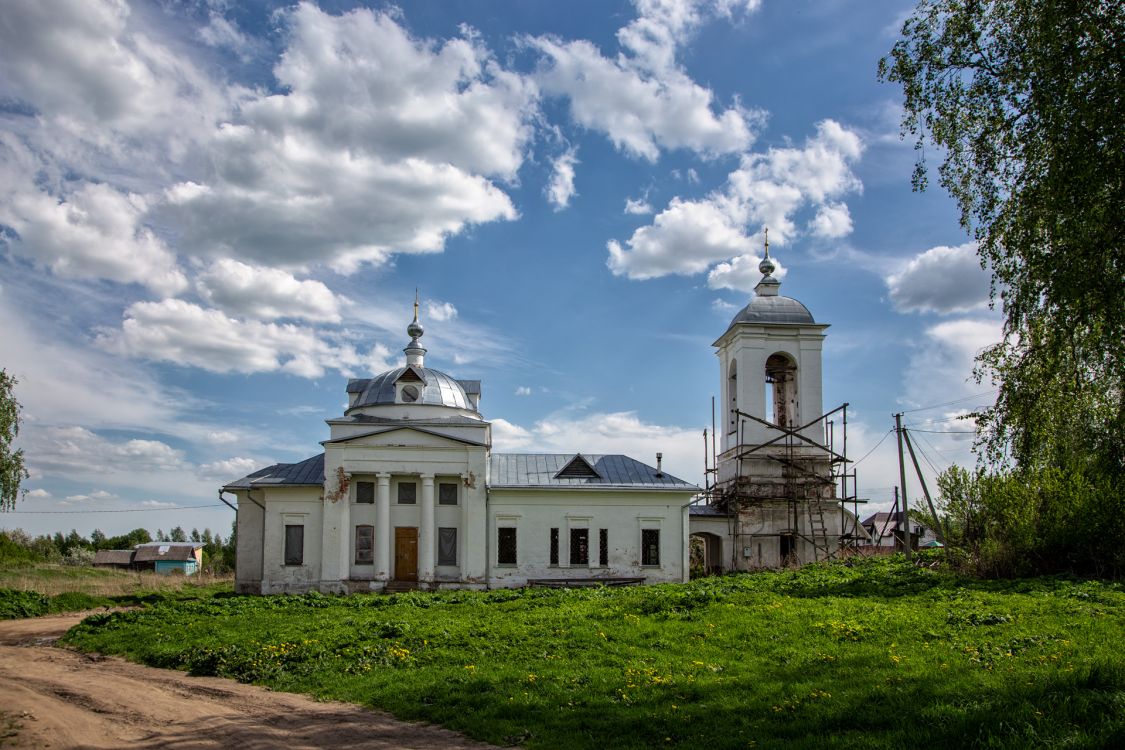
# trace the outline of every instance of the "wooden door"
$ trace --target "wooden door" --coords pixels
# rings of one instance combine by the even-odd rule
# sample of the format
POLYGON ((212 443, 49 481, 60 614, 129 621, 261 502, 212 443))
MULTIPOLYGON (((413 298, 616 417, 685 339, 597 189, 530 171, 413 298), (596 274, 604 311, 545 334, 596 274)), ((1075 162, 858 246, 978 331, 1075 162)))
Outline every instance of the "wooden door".
POLYGON ((414 527, 395 527, 395 556, 394 579, 401 581, 418 581, 417 571, 418 549, 418 530, 414 527))

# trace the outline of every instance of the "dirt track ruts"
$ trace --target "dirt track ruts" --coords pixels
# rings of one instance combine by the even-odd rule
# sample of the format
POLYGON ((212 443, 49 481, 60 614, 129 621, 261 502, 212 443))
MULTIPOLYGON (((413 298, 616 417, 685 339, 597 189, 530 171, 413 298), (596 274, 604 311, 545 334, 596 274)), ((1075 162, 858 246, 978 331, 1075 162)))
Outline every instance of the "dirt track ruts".
POLYGON ((237 748, 241 750, 323 748, 489 748, 440 727, 402 722, 388 715, 349 704, 315 701, 307 697, 270 691, 221 678, 193 677, 181 672, 141 666, 119 658, 84 654, 50 645, 85 615, 77 614, 0 622, 0 747, 69 749, 88 748, 237 748))

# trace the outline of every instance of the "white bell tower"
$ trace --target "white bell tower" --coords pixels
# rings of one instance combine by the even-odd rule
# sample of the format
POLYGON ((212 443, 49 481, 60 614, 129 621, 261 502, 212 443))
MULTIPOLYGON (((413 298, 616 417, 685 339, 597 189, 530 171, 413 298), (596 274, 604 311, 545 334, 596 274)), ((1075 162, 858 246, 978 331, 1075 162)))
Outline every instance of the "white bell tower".
POLYGON ((721 451, 717 458, 717 494, 721 503, 735 517, 734 568, 772 567, 792 561, 805 562, 832 556, 839 545, 841 523, 832 470, 838 457, 831 448, 831 431, 822 404, 822 350, 827 324, 817 324, 808 309, 797 300, 779 294, 780 282, 772 275, 777 268, 770 256, 767 234, 764 258, 758 266, 763 276, 750 303, 737 314, 715 344, 720 365, 721 423, 715 427, 721 436, 721 451))

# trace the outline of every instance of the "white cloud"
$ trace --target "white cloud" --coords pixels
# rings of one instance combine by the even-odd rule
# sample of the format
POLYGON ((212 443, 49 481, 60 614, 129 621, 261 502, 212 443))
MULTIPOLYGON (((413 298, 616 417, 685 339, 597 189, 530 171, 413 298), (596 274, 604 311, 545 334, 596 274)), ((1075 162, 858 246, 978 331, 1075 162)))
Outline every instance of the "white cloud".
POLYGON ((440 322, 450 321, 457 317, 458 313, 456 308, 453 304, 448 302, 438 303, 428 301, 426 305, 426 314, 428 319, 440 322))
POLYGON ((716 297, 712 302, 712 309, 720 313, 728 313, 740 309, 738 305, 716 297))
POLYGON ((644 198, 635 199, 627 198, 624 213, 631 215, 647 215, 652 213, 653 209, 650 203, 644 198))
POLYGON ((284 92, 259 96, 242 104, 237 117, 217 130, 210 143, 213 170, 201 179, 182 182, 167 192, 168 219, 180 225, 183 245, 197 252, 216 253, 285 267, 324 261, 345 272, 364 262, 381 263, 392 253, 441 251, 446 237, 470 225, 517 217, 510 199, 491 179, 513 180, 524 158, 538 99, 534 84, 502 67, 472 34, 440 43, 411 37, 389 14, 360 8, 335 17, 306 2, 282 14, 289 27, 287 46, 273 72, 284 92))
POLYGON ((253 51, 260 45, 243 33, 234 22, 230 21, 218 12, 211 11, 208 24, 197 31, 197 35, 201 41, 211 47, 228 49, 232 51, 245 61, 249 59, 253 51))
POLYGON ((139 503, 140 507, 151 508, 168 508, 177 507, 175 503, 148 499, 139 503))
POLYGON ((885 280, 895 309, 901 312, 921 312, 956 313, 987 308, 989 301, 990 275, 981 267, 976 251, 976 243, 971 242, 956 247, 938 246, 929 249, 911 259, 900 270, 887 276, 885 280))
POLYGON ((493 447, 499 451, 549 452, 553 453, 624 454, 653 466, 656 452, 663 453, 665 470, 687 481, 701 482, 703 471, 700 444, 702 429, 696 430, 649 424, 641 420, 635 412, 598 413, 575 416, 571 413, 562 412, 538 421, 530 430, 500 419, 492 420, 493 447))
POLYGON ((151 150, 163 158, 182 156, 186 145, 202 136, 228 110, 231 93, 211 80, 193 65, 188 57, 161 42, 121 0, 40 0, 4 4, 4 23, 0 25, 0 78, 14 95, 33 105, 51 132, 111 150, 137 147, 137 138, 156 138, 164 147, 151 150))
POLYGON ((963 318, 945 321, 925 329, 925 339, 916 344, 904 374, 905 380, 903 402, 909 409, 952 401, 986 391, 990 384, 976 384, 971 378, 975 358, 984 348, 1002 340, 1002 323, 998 318, 990 319, 963 318))
POLYGON ((546 188, 546 194, 549 202, 555 207, 555 211, 565 209, 576 194, 574 182, 575 178, 575 167, 578 162, 575 148, 571 148, 560 155, 554 160, 551 179, 546 188))
MULTIPOLYGON (((708 275, 708 287, 715 289, 728 289, 748 292, 754 289, 764 275, 758 270, 762 259, 754 255, 750 254, 735 257, 728 261, 718 264, 712 268, 708 275)), ((787 270, 777 261, 771 258, 775 266, 775 270, 772 275, 779 280, 785 277, 787 270)))
POLYGON ((175 294, 187 287, 187 281, 177 265, 175 254, 141 220, 148 207, 148 200, 141 195, 120 192, 105 184, 82 183, 61 199, 28 185, 9 185, 7 191, 0 187, 0 223, 10 225, 20 236, 9 243, 15 251, 47 267, 60 276, 75 278, 102 278, 122 283, 138 283, 163 294, 175 294))
MULTIPOLYGON (((654 162, 662 149, 685 148, 707 155, 739 152, 753 141, 752 127, 762 121, 762 114, 751 112, 737 105, 715 112, 713 92, 694 82, 676 62, 677 49, 710 15, 730 15, 733 3, 689 2, 637 2, 639 17, 618 31, 617 38, 622 50, 615 58, 604 57, 595 45, 585 40, 567 41, 543 35, 527 41, 543 58, 536 80, 545 92, 569 98, 572 117, 580 126, 605 133, 618 149, 654 162)), ((756 3, 742 4, 747 11, 755 9, 756 3)))
POLYGON ((322 338, 322 333, 307 327, 230 318, 219 310, 204 308, 181 300, 167 299, 160 302, 139 302, 127 307, 122 328, 116 331, 102 330, 97 342, 107 349, 134 357, 193 366, 219 373, 234 372, 248 373, 280 371, 307 378, 321 377, 328 368, 336 369, 347 376, 357 367, 376 372, 390 369, 385 361, 390 352, 380 344, 363 356, 347 342, 332 343, 322 338))
POLYGON ((838 198, 863 187, 849 166, 862 154, 863 146, 858 136, 830 119, 817 124, 817 132, 800 148, 786 147, 745 155, 738 169, 729 174, 725 188, 696 201, 673 198, 666 209, 655 216, 651 225, 639 227, 623 245, 614 239, 607 243, 611 271, 637 280, 672 274, 691 275, 710 269, 713 264, 726 259, 733 268, 735 256, 747 255, 752 244, 745 231, 748 226, 768 226, 773 243, 784 246, 798 234, 794 215, 804 207, 819 211, 812 223, 813 230, 822 234, 851 230, 846 207, 838 198))
MULTIPOLYGON (((86 428, 78 426, 50 427, 35 431, 29 438, 27 454, 30 462, 47 475, 142 473, 180 470, 186 466, 183 453, 161 441, 142 439, 115 440, 104 437, 86 428)), ((114 496, 104 491, 82 496, 87 499, 104 499, 114 496)))
POLYGON ((283 270, 248 265, 232 259, 220 259, 198 275, 196 283, 201 296, 207 301, 230 313, 268 320, 279 318, 301 318, 312 321, 339 322, 341 301, 321 281, 296 279, 293 275, 283 270))
POLYGON ((690 275, 706 271, 714 262, 748 252, 752 243, 719 200, 685 201, 677 197, 673 199, 667 208, 655 217, 651 225, 638 228, 624 247, 614 239, 607 243, 609 254, 607 265, 615 275, 624 275, 632 279, 647 279, 670 274, 690 275))
POLYGON ((532 388, 525 386, 518 386, 515 391, 515 395, 520 396, 530 396, 532 393, 532 388))
POLYGON ((25 496, 27 499, 48 499, 52 497, 52 494, 48 491, 42 488, 39 488, 28 491, 25 496))
POLYGON ((233 457, 231 458, 203 464, 198 467, 198 474, 204 478, 228 481, 233 481, 272 464, 273 462, 244 457, 233 457))
POLYGON ((821 206, 816 215, 810 224, 810 231, 815 236, 832 239, 850 235, 853 229, 853 225, 847 205, 843 203, 830 203, 821 206))

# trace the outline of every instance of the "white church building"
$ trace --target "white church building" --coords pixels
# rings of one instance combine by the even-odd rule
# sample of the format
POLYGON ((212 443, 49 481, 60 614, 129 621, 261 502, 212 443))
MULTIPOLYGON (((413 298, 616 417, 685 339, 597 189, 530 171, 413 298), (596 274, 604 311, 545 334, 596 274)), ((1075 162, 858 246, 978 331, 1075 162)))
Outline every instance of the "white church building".
POLYGON ((767 249, 756 294, 717 341, 725 424, 708 492, 661 470, 659 453, 655 467, 624 455, 493 453, 490 424, 480 413, 481 382, 460 380, 427 366, 416 305, 404 367, 347 383, 348 405, 342 416, 329 420, 324 452, 300 462, 266 467, 221 488, 237 497, 237 590, 246 593, 344 592, 541 585, 681 582, 688 578, 692 534, 712 571, 768 567, 832 556, 846 527, 831 477, 836 454, 816 418, 821 414, 821 349, 825 330, 800 302, 779 295, 767 249))

